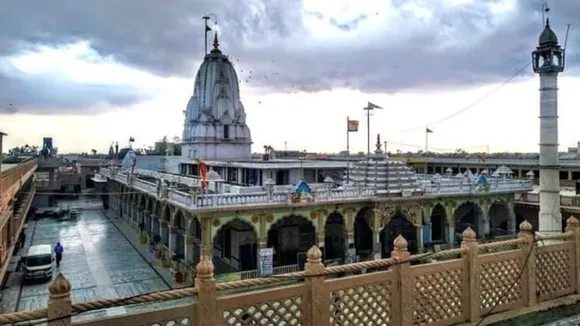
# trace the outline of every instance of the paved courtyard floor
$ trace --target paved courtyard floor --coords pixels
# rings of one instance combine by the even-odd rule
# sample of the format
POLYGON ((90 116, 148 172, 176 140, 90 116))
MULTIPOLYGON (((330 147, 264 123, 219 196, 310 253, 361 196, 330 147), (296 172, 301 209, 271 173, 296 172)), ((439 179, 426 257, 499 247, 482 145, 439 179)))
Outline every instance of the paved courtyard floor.
MULTIPOLYGON (((125 235, 113 221, 100 210, 85 210, 77 220, 42 219, 28 222, 26 244, 19 254, 25 253, 30 245, 47 244, 55 245, 59 241, 65 247, 60 269, 55 267, 53 278, 61 272, 71 281, 73 302, 78 302, 127 297, 150 292, 166 290, 174 287, 166 271, 158 271, 158 267, 125 235)), ((22 272, 13 272, 9 277, 0 302, 1 313, 45 308, 47 303, 49 282, 38 284, 22 284, 22 272)), ((180 303, 191 302, 190 298, 165 302, 128 307, 127 312, 172 306, 180 303)), ((104 310, 86 314, 73 319, 80 320, 107 316, 108 311, 104 310)), ((119 313, 118 308, 114 314, 119 313)))

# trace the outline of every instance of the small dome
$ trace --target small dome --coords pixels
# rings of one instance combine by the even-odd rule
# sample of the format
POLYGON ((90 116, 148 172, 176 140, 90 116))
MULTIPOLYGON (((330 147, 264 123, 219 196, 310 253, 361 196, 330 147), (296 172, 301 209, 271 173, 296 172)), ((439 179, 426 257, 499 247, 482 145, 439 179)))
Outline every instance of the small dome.
POLYGON ((530 172, 529 170, 526 174, 526 176, 531 177, 535 176, 534 172, 530 170, 530 172))
POLYGON ((544 29, 540 35, 539 40, 539 45, 541 46, 558 45, 558 39, 556 35, 550 26, 549 19, 547 19, 545 28, 544 29))
POLYGON ((276 185, 276 182, 271 178, 269 178, 265 180, 263 184, 265 186, 272 186, 276 185))
POLYGON ((206 177, 206 181, 208 181, 219 182, 224 181, 222 177, 216 172, 214 170, 210 170, 207 174, 206 177))
POLYGON ((501 166, 494 172, 501 174, 513 174, 513 171, 508 167, 504 165, 505 166, 501 166))
POLYGON ((325 178, 323 182, 326 184, 334 184, 334 180, 329 176, 325 178))

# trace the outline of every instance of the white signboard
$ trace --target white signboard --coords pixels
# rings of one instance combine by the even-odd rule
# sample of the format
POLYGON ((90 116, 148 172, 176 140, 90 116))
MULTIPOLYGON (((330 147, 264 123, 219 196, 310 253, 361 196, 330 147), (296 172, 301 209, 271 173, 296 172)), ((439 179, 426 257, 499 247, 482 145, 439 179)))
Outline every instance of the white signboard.
POLYGON ((269 276, 273 275, 273 258, 274 252, 273 248, 261 248, 259 249, 258 250, 258 272, 260 276, 269 276))

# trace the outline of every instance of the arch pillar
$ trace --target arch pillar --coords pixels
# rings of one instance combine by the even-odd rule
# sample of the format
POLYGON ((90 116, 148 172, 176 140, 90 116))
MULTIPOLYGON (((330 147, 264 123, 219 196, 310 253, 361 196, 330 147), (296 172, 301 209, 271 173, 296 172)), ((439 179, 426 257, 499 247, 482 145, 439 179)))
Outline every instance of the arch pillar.
POLYGON ((320 250, 323 254, 323 259, 325 259, 325 216, 323 216, 329 213, 322 211, 315 211, 311 213, 314 214, 314 218, 316 219, 316 227, 315 231, 316 237, 316 244, 320 250))
POLYGON ((342 211, 343 219, 344 245, 345 245, 345 257, 349 257, 349 249, 355 249, 354 225, 354 220, 356 209, 352 208, 347 208, 342 211))
MULTIPOLYGON (((257 216, 258 223, 257 240, 256 238, 257 243, 257 247, 258 249, 262 249, 267 247, 268 222, 267 220, 269 215, 267 214, 259 214, 261 215, 257 216)), ((254 217, 252 217, 252 220, 254 220, 254 217)))
POLYGON ((172 225, 168 227, 168 247, 170 250, 170 251, 175 253, 176 251, 177 238, 178 234, 177 227, 176 227, 173 225, 172 225))
POLYGON ((373 235, 373 248, 372 259, 382 259, 382 244, 380 240, 380 233, 382 229, 382 218, 381 218, 383 214, 390 214, 390 209, 381 215, 382 211, 376 208, 370 211, 371 215, 372 227, 371 227, 373 235))
POLYGON ((420 224, 422 225, 422 238, 421 236, 422 243, 421 248, 423 248, 425 243, 432 243, 432 225, 431 216, 433 212, 434 207, 432 203, 429 203, 422 206, 421 210, 422 216, 422 220, 420 224))
POLYGON ((477 234, 483 236, 481 237, 485 237, 489 236, 490 232, 490 216, 491 202, 488 198, 484 198, 486 199, 483 199, 479 202, 481 213, 482 214, 478 224, 478 229, 476 233, 477 234))
POLYGON ((514 203, 513 199, 509 199, 506 203, 508 211, 508 221, 507 223, 508 231, 511 235, 515 235, 516 233, 516 227, 517 223, 515 211, 514 203))
POLYGON ((455 221, 454 216, 455 210, 458 206, 456 201, 449 201, 444 204, 446 215, 446 230, 445 234, 447 239, 446 238, 447 243, 451 244, 455 243, 455 221))
POLYGON ((195 243, 194 236, 188 233, 184 236, 184 257, 185 261, 189 263, 194 262, 194 245, 195 243))
POLYGON ((169 228, 167 221, 162 218, 161 218, 159 222, 159 234, 161 239, 160 243, 163 245, 168 245, 169 241, 168 236, 169 238, 169 232, 168 226, 169 228))

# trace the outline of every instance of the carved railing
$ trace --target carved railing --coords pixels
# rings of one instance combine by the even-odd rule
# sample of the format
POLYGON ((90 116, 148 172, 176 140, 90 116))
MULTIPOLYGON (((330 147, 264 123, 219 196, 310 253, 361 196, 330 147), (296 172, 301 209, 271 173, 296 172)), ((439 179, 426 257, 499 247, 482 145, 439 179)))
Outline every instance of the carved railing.
MULTIPOLYGON (((193 192, 189 193, 171 188, 167 188, 167 200, 173 204, 188 209, 197 209, 223 207, 278 204, 291 203, 295 200, 291 191, 262 191, 246 193, 197 194, 193 192)), ((508 192, 512 191, 521 192, 533 190, 530 180, 491 180, 488 189, 482 191, 473 184, 457 182, 426 185, 417 191, 423 191, 425 195, 436 196, 442 194, 468 194, 482 192, 508 192)), ((338 202, 346 200, 359 200, 363 198, 371 198, 376 196, 376 188, 358 187, 339 189, 319 188, 313 190, 313 202, 338 202)), ((135 174, 131 175, 125 172, 117 171, 102 167, 100 173, 104 176, 154 196, 163 195, 158 184, 137 178, 135 174)), ((163 173, 148 172, 150 176, 158 176, 163 173)), ((186 178, 174 176, 174 178, 186 178)))
POLYGON ((490 178, 487 188, 478 185, 474 182, 464 182, 461 180, 452 180, 455 182, 436 184, 431 184, 423 186, 424 192, 429 195, 434 194, 457 194, 466 193, 489 192, 500 192, 519 191, 521 192, 533 190, 533 181, 525 179, 512 179, 490 178))
MULTIPOLYGON (((580 197, 576 196, 569 195, 569 196, 564 195, 560 195, 560 205, 566 207, 576 207, 580 208, 580 197)), ((533 193, 529 192, 524 194, 523 194, 521 198, 520 197, 518 201, 525 203, 538 204, 539 204, 539 193, 533 193)))
POLYGON ((83 325, 87 326, 108 325, 201 325, 205 326, 272 325, 361 325, 380 320, 389 325, 451 325, 467 322, 476 322, 488 314, 518 309, 579 292, 580 242, 580 223, 572 216, 567 222, 567 233, 535 236, 530 222, 523 222, 517 239, 485 244, 476 243, 476 233, 470 227, 464 231, 461 248, 431 253, 412 255, 408 252, 407 242, 402 236, 396 237, 391 258, 330 267, 326 267, 321 263, 322 253, 315 245, 307 252, 306 270, 268 278, 259 278, 220 283, 214 280, 214 267, 210 259, 204 257, 196 267, 195 287, 146 294, 118 300, 104 300, 71 304, 71 283, 60 273, 50 286, 47 309, 0 314, 0 325, 47 320, 49 325, 83 325), (190 301, 171 308, 154 310, 143 308, 147 312, 125 314, 91 321, 74 322, 72 315, 115 307, 121 307, 186 298, 190 301), (293 279, 296 284, 229 295, 226 291, 262 285, 273 285, 293 279), (412 261, 424 261, 433 259, 446 259, 441 262, 411 265, 412 261), (502 248, 512 249, 490 254, 481 252, 502 248), (336 277, 337 273, 347 275, 351 276, 336 277))

